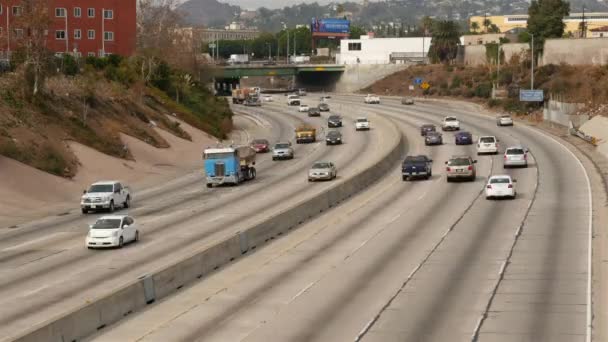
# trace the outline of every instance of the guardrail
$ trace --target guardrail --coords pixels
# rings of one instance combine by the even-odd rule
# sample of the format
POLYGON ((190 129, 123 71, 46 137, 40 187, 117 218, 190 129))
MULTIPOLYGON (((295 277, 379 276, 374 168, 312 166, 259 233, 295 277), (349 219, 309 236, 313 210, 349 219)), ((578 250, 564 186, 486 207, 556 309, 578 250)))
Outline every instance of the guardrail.
POLYGON ((32 342, 36 341, 55 342, 76 341, 86 337, 158 300, 170 295, 188 284, 198 280, 240 257, 254 251, 268 242, 296 228, 304 222, 351 197, 386 175, 402 155, 403 145, 403 137, 393 124, 386 126, 394 131, 394 138, 390 143, 390 150, 377 163, 328 189, 282 212, 203 250, 195 252, 188 257, 133 281, 117 289, 110 294, 96 299, 60 316, 34 326, 13 339, 20 342, 32 342))

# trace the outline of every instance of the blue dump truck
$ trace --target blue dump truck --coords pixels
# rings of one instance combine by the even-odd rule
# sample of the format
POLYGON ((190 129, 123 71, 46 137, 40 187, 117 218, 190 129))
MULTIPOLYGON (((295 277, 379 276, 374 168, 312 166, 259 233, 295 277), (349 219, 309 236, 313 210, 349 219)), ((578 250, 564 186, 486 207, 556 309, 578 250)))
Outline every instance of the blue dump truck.
POLYGON ((233 147, 226 147, 208 148, 204 150, 203 156, 207 187, 210 188, 214 185, 229 184, 237 185, 241 182, 254 179, 256 176, 255 161, 256 153, 254 149, 249 146, 243 146, 233 147))
POLYGON ((419 155, 417 156, 407 156, 404 161, 402 165, 402 177, 403 181, 417 177, 422 177, 428 180, 432 175, 432 159, 431 159, 424 155, 419 155))

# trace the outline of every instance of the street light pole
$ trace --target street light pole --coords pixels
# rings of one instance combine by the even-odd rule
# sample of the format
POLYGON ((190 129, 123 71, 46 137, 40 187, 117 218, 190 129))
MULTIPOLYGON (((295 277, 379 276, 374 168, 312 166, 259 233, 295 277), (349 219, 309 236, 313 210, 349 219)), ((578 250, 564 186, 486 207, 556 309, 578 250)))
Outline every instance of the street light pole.
POLYGON ((497 59, 497 80, 496 84, 497 86, 497 90, 499 87, 500 78, 499 80, 500 65, 500 52, 501 46, 502 45, 498 44, 497 59))
POLYGON ((535 89, 534 88, 534 61, 535 57, 534 52, 534 34, 531 34, 530 32, 531 38, 531 90, 535 89))

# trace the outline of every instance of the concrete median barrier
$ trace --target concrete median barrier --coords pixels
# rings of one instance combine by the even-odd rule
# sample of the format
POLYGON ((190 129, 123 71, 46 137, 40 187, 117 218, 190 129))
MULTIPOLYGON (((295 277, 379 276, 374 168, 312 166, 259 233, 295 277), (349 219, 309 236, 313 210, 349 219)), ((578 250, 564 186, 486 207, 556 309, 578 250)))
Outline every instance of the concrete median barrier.
POLYGON ((403 137, 395 126, 386 121, 386 127, 393 130, 393 134, 383 134, 383 139, 390 139, 388 152, 375 163, 346 179, 340 179, 328 189, 302 201, 288 209, 215 244, 161 269, 155 271, 119 288, 105 296, 92 299, 76 309, 37 325, 12 340, 23 342, 53 342, 78 341, 110 325, 156 301, 174 293, 186 285, 200 279, 245 254, 254 252, 258 248, 295 228, 309 219, 337 205, 387 175, 401 157, 403 152, 403 137))

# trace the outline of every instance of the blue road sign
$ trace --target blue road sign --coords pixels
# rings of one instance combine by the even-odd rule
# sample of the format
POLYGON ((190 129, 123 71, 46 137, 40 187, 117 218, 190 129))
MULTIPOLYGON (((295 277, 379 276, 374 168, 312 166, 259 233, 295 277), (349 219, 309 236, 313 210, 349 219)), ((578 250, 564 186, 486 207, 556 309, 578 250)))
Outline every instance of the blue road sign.
POLYGON ((418 77, 416 79, 415 77, 414 83, 415 85, 419 85, 423 83, 423 79, 418 77))
POLYGON ((521 102, 543 102, 544 100, 544 94, 543 90, 528 90, 520 89, 519 97, 521 102))

